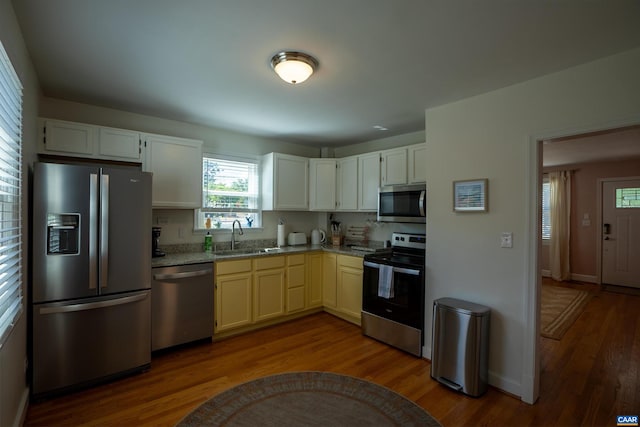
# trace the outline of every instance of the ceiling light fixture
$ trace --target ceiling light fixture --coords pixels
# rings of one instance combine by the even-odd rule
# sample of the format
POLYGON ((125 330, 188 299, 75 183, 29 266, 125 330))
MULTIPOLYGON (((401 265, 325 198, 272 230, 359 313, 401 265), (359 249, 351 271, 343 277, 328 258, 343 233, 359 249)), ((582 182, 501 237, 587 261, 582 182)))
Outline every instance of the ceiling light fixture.
POLYGON ((308 79, 318 66, 318 61, 310 55, 301 52, 291 51, 285 51, 278 53, 271 58, 271 66, 281 79, 291 84, 298 84, 303 82, 308 79))

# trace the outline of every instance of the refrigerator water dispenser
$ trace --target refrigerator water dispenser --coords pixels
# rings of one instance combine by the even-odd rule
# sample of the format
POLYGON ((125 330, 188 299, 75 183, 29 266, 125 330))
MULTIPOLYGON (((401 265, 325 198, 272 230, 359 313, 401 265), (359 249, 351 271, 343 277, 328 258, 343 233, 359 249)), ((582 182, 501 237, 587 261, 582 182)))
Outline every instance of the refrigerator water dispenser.
POLYGON ((80 232, 79 228, 80 224, 80 214, 47 214, 47 255, 79 255, 80 232))

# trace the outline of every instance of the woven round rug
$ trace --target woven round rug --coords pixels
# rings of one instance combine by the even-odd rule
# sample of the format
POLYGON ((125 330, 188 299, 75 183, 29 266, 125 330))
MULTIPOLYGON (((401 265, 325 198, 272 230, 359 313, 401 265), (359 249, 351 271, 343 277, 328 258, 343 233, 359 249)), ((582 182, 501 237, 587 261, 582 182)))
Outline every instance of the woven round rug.
POLYGON ((177 427, 200 426, 383 426, 442 426, 439 422, 412 401, 387 388, 362 379, 328 372, 317 372, 313 371, 278 374, 257 379, 234 387, 215 396, 194 410, 178 423, 177 427))

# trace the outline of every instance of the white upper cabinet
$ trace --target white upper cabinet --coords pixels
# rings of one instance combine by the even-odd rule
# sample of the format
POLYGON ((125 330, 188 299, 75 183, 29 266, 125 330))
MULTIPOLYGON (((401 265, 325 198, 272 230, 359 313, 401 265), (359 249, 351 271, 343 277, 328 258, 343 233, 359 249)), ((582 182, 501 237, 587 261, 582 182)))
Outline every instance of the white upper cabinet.
POLYGON ((395 185, 402 185, 407 183, 407 148, 398 148, 396 149, 386 150, 381 152, 380 169, 380 186, 395 185))
POLYGON ((202 199, 202 141, 151 134, 143 134, 142 139, 145 144, 146 155, 143 170, 153 173, 152 188, 152 206, 160 208, 200 208, 202 199))
POLYGON ((40 141, 39 152, 45 154, 87 158, 141 163, 143 156, 139 132, 134 131, 86 124, 50 119, 41 119, 41 125, 42 133, 40 141))
POLYGON ((411 145, 407 148, 408 160, 408 184, 421 183, 426 183, 426 143, 411 145))
POLYGON ((52 120, 46 119, 43 126, 42 152, 50 154, 55 154, 76 156, 80 155, 87 156, 93 155, 94 149, 94 127, 90 125, 56 120, 52 120))
POLYGON ((378 189, 380 185, 380 152, 362 154, 358 156, 358 209, 364 211, 377 211, 378 189))
POLYGON ((130 161, 132 160, 142 162, 142 151, 140 135, 138 132, 112 128, 98 127, 98 154, 100 158, 107 158, 117 160, 130 161))
POLYGON ((336 209, 336 159, 320 158, 317 159, 313 158, 309 160, 309 210, 330 211, 336 209))
POLYGON ((336 210, 341 211, 354 211, 358 209, 358 155, 337 159, 337 165, 336 174, 337 178, 336 187, 336 210))
POLYGON ((308 172, 309 160, 308 158, 278 153, 270 153, 263 156, 262 165, 262 210, 308 210, 308 195, 309 185, 308 172))

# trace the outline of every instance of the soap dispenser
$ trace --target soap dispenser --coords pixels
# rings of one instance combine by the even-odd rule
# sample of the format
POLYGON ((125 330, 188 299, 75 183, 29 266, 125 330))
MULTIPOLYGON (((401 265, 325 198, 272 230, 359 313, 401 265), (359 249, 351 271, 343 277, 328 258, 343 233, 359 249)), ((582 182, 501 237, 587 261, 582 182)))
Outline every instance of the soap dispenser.
POLYGON ((213 244, 212 243, 212 236, 209 231, 205 236, 204 245, 204 251, 208 253, 212 252, 212 248, 213 244))

